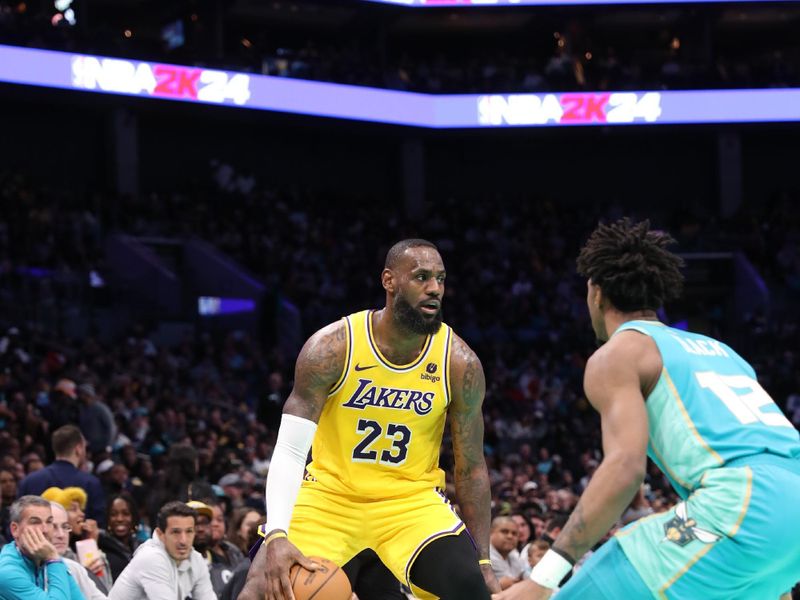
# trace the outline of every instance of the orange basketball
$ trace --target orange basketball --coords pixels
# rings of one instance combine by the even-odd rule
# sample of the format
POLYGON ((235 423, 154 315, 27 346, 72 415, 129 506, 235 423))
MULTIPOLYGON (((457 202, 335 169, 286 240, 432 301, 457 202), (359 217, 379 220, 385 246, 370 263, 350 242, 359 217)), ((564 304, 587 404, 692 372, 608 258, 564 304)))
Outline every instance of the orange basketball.
POLYGON ((296 600, 345 600, 351 600, 352 592, 349 580, 343 571, 335 564, 327 559, 319 557, 308 557, 321 566, 317 571, 310 571, 296 564, 290 569, 290 579, 296 600))

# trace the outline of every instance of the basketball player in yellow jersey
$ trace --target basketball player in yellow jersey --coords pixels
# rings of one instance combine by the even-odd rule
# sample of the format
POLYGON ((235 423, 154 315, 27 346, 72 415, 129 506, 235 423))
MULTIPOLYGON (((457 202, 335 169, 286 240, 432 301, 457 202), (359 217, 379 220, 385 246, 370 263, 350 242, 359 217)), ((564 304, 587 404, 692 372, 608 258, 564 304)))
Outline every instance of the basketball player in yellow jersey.
POLYGON ((376 582, 382 569, 397 590, 398 580, 411 588, 418 597, 451 600, 488 600, 490 591, 501 591, 489 562, 490 487, 483 451, 483 419, 481 409, 485 388, 483 369, 475 353, 442 321, 445 268, 436 246, 424 240, 410 239, 398 243, 389 250, 381 277, 386 294, 385 308, 353 314, 316 332, 305 344, 297 360, 294 387, 286 403, 266 485, 267 523, 240 600, 289 600, 293 598, 288 573, 293 563, 315 568, 308 556, 326 557, 344 568, 360 600, 384 600, 394 597, 391 586, 376 582), (443 496, 444 474, 438 467, 439 451, 446 420, 450 421, 454 449, 456 494, 463 522, 443 496), (379 570, 360 571, 370 554, 379 570), (305 461, 313 440, 312 459, 304 479, 305 461))

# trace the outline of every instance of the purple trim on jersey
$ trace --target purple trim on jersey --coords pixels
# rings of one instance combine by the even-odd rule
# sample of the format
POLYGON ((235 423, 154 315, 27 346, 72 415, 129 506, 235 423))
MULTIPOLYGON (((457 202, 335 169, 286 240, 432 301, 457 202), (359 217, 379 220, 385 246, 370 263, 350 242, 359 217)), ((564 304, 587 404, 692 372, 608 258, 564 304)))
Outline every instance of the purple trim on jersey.
POLYGON ((446 407, 450 405, 451 400, 449 374, 449 363, 451 339, 451 330, 448 326, 445 344, 444 362, 443 367, 444 384, 446 400, 446 407))
POLYGON ((405 372, 410 371, 418 366, 425 359, 436 335, 428 335, 426 344, 418 357, 414 362, 407 365, 394 365, 383 358, 373 339, 372 330, 372 324, 371 317, 375 310, 369 310, 366 315, 366 331, 368 341, 376 357, 382 365, 391 370, 397 372, 405 372))

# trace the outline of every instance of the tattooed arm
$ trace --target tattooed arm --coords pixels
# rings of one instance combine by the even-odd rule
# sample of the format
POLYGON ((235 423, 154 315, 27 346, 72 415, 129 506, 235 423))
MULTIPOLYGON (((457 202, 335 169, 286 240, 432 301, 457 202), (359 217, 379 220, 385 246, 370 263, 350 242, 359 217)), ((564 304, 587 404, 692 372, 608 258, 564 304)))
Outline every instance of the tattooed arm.
MULTIPOLYGON (((485 378, 480 360, 464 341, 456 336, 453 342, 451 364, 452 373, 451 386, 452 400, 449 411, 455 463, 455 477, 456 495, 463 519, 477 547, 479 559, 488 559, 491 503, 490 483, 483 451, 484 422, 481 410, 485 392, 485 378)), ((480 566, 490 592, 501 590, 490 564, 480 566)))
POLYGON ((285 537, 302 479, 308 451, 329 392, 341 375, 345 364, 346 346, 346 326, 343 320, 319 330, 308 340, 301 351, 296 363, 293 389, 284 407, 281 425, 267 480, 266 491, 268 521, 267 526, 268 535, 258 552, 249 571, 246 583, 240 595, 240 600, 288 600, 293 598, 289 576, 289 568, 296 563, 313 570, 315 565, 306 557, 285 537))
POLYGON ((341 375, 345 364, 347 330, 343 319, 325 327, 317 332, 305 343, 296 361, 295 370, 294 386, 284 406, 283 413, 318 422, 329 392, 341 375))
MULTIPOLYGON (((651 339, 635 332, 623 332, 610 340, 591 357, 586 366, 584 385, 586 396, 600 414, 604 457, 565 526, 552 546, 578 560, 604 536, 619 518, 638 490, 645 474, 648 437, 648 420, 644 398, 644 390, 649 390, 661 371, 661 357, 651 339)), ((495 600, 546 600, 553 591, 528 579, 493 597, 495 600)))

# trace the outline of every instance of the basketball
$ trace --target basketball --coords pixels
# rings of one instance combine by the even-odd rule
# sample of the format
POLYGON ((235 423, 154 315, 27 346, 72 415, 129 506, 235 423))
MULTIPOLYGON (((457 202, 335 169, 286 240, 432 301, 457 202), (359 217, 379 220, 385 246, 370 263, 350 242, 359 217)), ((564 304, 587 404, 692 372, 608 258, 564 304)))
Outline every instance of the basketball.
POLYGON ((290 569, 290 579, 296 600, 346 600, 350 600, 352 592, 349 580, 343 571, 335 564, 327 559, 319 557, 309 557, 321 567, 315 571, 310 571, 297 564, 290 569))

